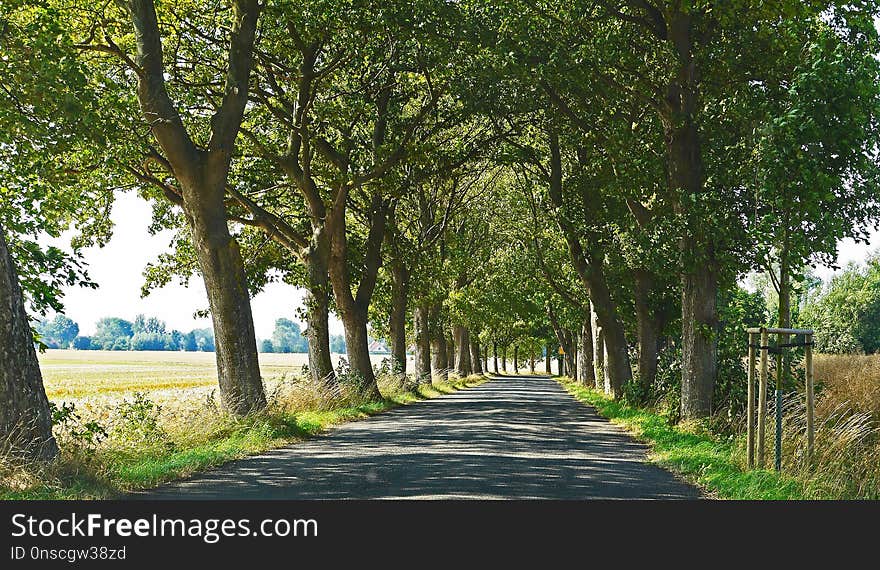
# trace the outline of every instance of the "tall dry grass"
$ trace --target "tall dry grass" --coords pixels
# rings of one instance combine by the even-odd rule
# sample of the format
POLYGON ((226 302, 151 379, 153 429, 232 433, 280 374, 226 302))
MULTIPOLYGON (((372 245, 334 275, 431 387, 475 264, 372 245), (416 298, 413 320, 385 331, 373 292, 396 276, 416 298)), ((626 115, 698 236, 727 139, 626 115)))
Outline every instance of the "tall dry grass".
MULTIPOLYGON (((785 473, 796 477, 803 482, 805 498, 880 499, 880 355, 815 355, 814 360, 816 395, 815 420, 815 442, 812 458, 807 457, 806 416, 805 396, 802 387, 783 398, 783 443, 782 468, 785 473)), ((775 404, 771 387, 768 396, 768 421, 765 448, 768 467, 772 467, 774 459, 775 425, 775 404)), ((745 464, 744 447, 740 452, 740 461, 745 464)))
POLYGON ((817 355, 814 359, 815 376, 819 391, 825 396, 826 403, 847 403, 855 410, 869 414, 880 422, 880 354, 872 355, 817 355))

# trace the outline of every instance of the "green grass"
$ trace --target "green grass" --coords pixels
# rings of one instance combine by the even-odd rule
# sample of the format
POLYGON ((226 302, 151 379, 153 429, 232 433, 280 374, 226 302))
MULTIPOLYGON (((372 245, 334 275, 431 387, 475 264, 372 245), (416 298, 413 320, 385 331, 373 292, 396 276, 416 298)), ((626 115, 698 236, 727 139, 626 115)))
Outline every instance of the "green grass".
POLYGON ((0 499, 77 499, 112 498, 131 491, 154 487, 164 482, 182 478, 210 467, 299 441, 323 432, 334 425, 365 418, 402 405, 451 393, 485 381, 481 376, 420 387, 412 391, 393 393, 383 399, 352 406, 282 413, 269 413, 230 422, 212 433, 192 440, 174 440, 174 445, 141 446, 128 450, 116 447, 101 449, 91 456, 80 452, 64 454, 54 465, 40 469, 19 469, 7 476, 7 486, 0 485, 0 499))
POLYGON ((737 460, 738 444, 737 440, 724 441, 700 428, 698 424, 682 425, 671 425, 666 417, 656 412, 632 406, 569 380, 560 380, 563 387, 578 400, 594 407, 601 415, 622 426, 651 447, 650 460, 680 475, 687 480, 700 486, 712 498, 744 500, 787 500, 808 498, 807 490, 803 482, 791 477, 766 470, 745 471, 737 460))

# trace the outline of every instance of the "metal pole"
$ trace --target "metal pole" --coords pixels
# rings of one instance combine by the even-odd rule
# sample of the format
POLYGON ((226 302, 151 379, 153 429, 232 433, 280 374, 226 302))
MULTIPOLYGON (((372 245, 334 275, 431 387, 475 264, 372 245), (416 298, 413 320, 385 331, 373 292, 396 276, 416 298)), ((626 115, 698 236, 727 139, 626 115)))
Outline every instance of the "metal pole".
POLYGON ((758 335, 754 333, 748 333, 749 342, 748 353, 747 420, 747 464, 749 469, 753 469, 755 462, 755 388, 754 386, 756 373, 756 355, 755 346, 758 339, 758 335))
POLYGON ((765 435, 767 404, 766 400, 767 388, 768 356, 768 334, 766 329, 762 329, 761 335, 759 389, 758 393, 757 456, 757 463, 759 468, 763 469, 765 466, 765 435))
MULTIPOLYGON (((780 351, 777 361, 775 394, 776 407, 775 412, 775 471, 781 471, 782 453, 782 388, 784 368, 781 349, 777 349, 780 351)), ((784 343, 781 342, 784 338, 781 333, 777 333, 777 346, 784 343)))
POLYGON ((805 365, 806 387, 806 404, 807 448, 807 454, 808 464, 811 462, 814 448, 814 377, 812 353, 812 335, 805 335, 805 365))

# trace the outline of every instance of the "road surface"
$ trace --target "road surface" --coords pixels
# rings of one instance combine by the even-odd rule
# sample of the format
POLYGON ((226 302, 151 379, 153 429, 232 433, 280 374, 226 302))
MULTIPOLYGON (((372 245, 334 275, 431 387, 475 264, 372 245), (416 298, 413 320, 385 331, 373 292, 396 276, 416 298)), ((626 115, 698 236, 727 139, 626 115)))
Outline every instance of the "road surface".
POLYGON ((647 448, 570 396, 553 379, 542 377, 500 377, 478 386, 449 395, 398 408, 365 420, 345 424, 313 439, 246 459, 235 461, 182 481, 172 483, 136 497, 151 499, 690 499, 700 498, 699 490, 645 460, 647 448))

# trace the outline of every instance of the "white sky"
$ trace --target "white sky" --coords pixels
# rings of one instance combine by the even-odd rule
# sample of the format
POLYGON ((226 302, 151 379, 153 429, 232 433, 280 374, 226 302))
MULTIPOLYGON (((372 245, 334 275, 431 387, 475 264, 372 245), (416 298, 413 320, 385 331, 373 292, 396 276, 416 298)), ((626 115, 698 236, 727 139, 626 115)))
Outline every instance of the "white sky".
POLYGON ((824 281, 828 281, 834 274, 838 273, 845 268, 848 263, 853 262, 860 264, 864 262, 871 253, 880 248, 880 231, 875 230, 870 232, 868 244, 855 243, 852 239, 846 239, 838 242, 838 252, 837 265, 841 268, 833 272, 830 268, 819 266, 813 272, 824 281))
MULTIPOLYGON (((151 209, 148 203, 133 193, 119 193, 116 198, 111 217, 114 223, 114 235, 106 247, 86 249, 84 257, 91 279, 100 286, 96 290, 77 287, 66 288, 64 298, 65 314, 79 324, 82 336, 94 333, 96 321, 108 315, 132 320, 139 313, 160 318, 166 322, 168 328, 187 332, 194 328, 211 327, 211 319, 195 319, 192 314, 209 306, 200 276, 193 277, 186 288, 175 281, 142 299, 139 292, 144 281, 143 273, 146 264, 168 249, 172 234, 168 230, 152 236, 147 230, 151 220, 151 209)), ((270 338, 278 317, 296 319, 296 309, 302 305, 303 291, 285 283, 272 283, 251 300, 257 338, 270 338)), ((331 334, 341 334, 343 329, 340 321, 331 315, 330 324, 331 334)), ((63 242, 53 240, 53 244, 63 247, 63 242)))

